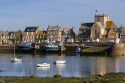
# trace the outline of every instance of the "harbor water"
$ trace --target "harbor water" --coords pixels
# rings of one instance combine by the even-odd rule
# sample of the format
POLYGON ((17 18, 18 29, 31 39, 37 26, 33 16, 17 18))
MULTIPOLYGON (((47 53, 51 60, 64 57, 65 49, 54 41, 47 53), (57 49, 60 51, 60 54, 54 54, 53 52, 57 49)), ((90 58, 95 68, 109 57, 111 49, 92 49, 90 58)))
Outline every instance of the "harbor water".
POLYGON ((13 63, 10 61, 12 57, 13 59, 13 54, 0 54, 0 76, 20 76, 18 77, 26 76, 30 76, 47 77, 54 77, 52 76, 59 74, 57 75, 62 75, 64 77, 84 77, 93 75, 97 74, 101 74, 101 75, 112 72, 125 72, 125 56, 116 57, 98 56, 80 56, 80 54, 64 54, 60 55, 56 54, 41 54, 43 55, 37 54, 38 55, 32 54, 16 54, 16 57, 23 59, 23 62, 15 62, 13 63), (50 67, 36 67, 36 64, 40 63, 44 63, 42 62, 49 63, 50 65, 50 67), (64 60, 67 62, 64 64, 54 64, 54 60, 55 62, 57 60, 64 60))

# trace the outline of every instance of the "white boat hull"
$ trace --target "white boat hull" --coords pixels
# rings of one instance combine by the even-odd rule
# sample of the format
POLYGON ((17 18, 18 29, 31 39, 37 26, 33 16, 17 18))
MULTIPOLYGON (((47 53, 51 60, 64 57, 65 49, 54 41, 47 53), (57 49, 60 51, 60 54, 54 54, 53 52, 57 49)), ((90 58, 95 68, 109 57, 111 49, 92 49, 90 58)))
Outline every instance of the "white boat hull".
POLYGON ((50 67, 50 64, 44 63, 46 64, 42 63, 44 64, 37 64, 37 67, 50 67))
POLYGON ((57 64, 65 64, 67 62, 64 60, 58 60, 54 62, 57 64))
POLYGON ((14 58, 10 60, 12 61, 10 62, 22 62, 22 59, 14 58))

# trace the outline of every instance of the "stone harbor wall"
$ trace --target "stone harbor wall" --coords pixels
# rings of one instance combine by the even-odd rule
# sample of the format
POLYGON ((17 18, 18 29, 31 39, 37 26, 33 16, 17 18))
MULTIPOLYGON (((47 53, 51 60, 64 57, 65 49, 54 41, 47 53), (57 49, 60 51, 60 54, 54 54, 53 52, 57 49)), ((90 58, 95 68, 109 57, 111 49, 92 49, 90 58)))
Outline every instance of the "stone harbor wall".
POLYGON ((117 43, 119 44, 114 44, 114 45, 112 49, 112 55, 115 56, 125 56, 125 43, 117 43))

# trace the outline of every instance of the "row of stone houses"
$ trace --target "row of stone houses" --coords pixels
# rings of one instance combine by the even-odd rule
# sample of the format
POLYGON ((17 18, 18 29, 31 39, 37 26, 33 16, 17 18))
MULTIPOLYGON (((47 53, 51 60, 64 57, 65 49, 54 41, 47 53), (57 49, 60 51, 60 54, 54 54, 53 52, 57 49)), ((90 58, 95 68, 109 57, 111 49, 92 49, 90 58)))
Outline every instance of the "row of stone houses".
POLYGON ((42 42, 46 40, 46 41, 51 42, 58 42, 60 41, 65 42, 69 42, 67 41, 72 39, 75 40, 84 41, 88 40, 92 40, 95 39, 93 40, 99 39, 101 41, 103 40, 108 41, 117 39, 115 38, 119 38, 123 41, 125 41, 125 28, 122 26, 118 28, 114 22, 115 21, 110 20, 108 16, 103 14, 101 15, 95 15, 94 20, 94 22, 86 23, 81 23, 81 25, 79 29, 79 33, 77 36, 74 30, 74 28, 60 28, 62 27, 58 25, 54 26, 50 26, 49 24, 47 30, 40 30, 42 29, 38 26, 30 27, 26 27, 24 31, 22 33, 22 37, 21 37, 23 42, 42 42))
POLYGON ((96 14, 94 17, 94 22, 86 23, 81 23, 81 25, 79 29, 79 33, 78 38, 80 41, 85 41, 95 39, 95 40, 98 39, 102 40, 103 39, 108 39, 108 40, 112 39, 119 38, 119 33, 118 29, 119 29, 116 25, 114 21, 110 20, 108 16, 103 14, 99 15, 101 14, 96 14))
POLYGON ((11 40, 15 40, 17 42, 15 43, 26 42, 36 42, 38 43, 47 41, 45 42, 58 42, 62 41, 65 42, 69 39, 74 39, 75 37, 75 33, 73 28, 60 28, 62 27, 58 25, 56 26, 51 26, 49 24, 47 30, 43 30, 38 26, 26 27, 24 31, 19 30, 19 31, 14 32, 4 31, 0 31, 0 44, 10 44, 14 42, 11 40))
POLYGON ((75 33, 72 27, 71 29, 68 28, 63 28, 62 30, 61 26, 57 25, 58 26, 50 26, 49 24, 47 30, 41 30, 39 26, 33 27, 26 27, 22 35, 22 41, 27 42, 41 42, 47 40, 45 41, 52 42, 60 42, 61 41, 66 42, 67 40, 68 39, 72 39, 70 38, 74 39, 75 38, 74 34, 75 36, 75 33))
POLYGON ((1 30, 0 33, 0 44, 12 44, 14 41, 15 38, 17 41, 21 41, 20 38, 21 40, 22 34, 20 31, 12 32, 14 31, 5 31, 1 30))
POLYGON ((74 42, 71 40, 86 41, 94 41, 98 39, 100 41, 107 41, 113 40, 120 37, 121 41, 125 41, 125 28, 122 26, 118 28, 114 21, 110 20, 110 19, 107 15, 103 14, 96 14, 94 17, 94 22, 81 23, 79 30, 79 33, 76 35, 74 28, 63 28, 60 26, 59 25, 53 26, 48 25, 48 28, 45 30, 38 26, 32 26, 26 27, 24 31, 22 31, 20 30, 15 32, 3 31, 1 29, 0 34, 0 44, 12 43, 12 40, 15 39, 16 41, 16 43, 25 42, 38 42, 38 43, 47 41, 48 42, 61 42, 59 41, 66 42, 74 42))

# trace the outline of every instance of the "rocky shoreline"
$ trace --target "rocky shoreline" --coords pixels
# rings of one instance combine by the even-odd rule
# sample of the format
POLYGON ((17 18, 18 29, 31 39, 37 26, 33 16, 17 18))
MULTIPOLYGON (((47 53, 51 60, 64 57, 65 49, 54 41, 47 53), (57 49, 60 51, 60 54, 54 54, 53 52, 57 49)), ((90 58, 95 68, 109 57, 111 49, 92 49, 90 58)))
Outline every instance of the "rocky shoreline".
POLYGON ((73 77, 65 78, 59 75, 56 75, 52 78, 47 77, 45 78, 36 77, 32 76, 28 77, 0 77, 0 83, 125 83, 125 73, 108 73, 110 74, 100 75, 95 75, 88 77, 80 77, 82 78, 73 77))

